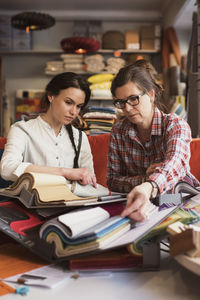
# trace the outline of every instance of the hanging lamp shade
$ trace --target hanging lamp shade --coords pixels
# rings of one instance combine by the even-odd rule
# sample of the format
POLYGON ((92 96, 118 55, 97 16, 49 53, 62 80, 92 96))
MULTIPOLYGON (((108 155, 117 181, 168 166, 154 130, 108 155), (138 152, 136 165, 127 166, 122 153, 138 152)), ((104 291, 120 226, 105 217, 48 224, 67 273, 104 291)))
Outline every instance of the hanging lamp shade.
POLYGON ((40 30, 45 29, 51 27, 55 24, 55 19, 51 16, 47 14, 35 12, 23 12, 16 15, 11 18, 11 23, 13 27, 22 30, 26 30, 27 32, 27 29, 31 31, 36 30, 40 30))
POLYGON ((80 53, 91 52, 95 52, 99 50, 100 46, 100 42, 92 38, 85 37, 79 36, 81 37, 75 36, 77 37, 70 37, 62 39, 60 43, 61 47, 65 52, 72 53, 80 53))

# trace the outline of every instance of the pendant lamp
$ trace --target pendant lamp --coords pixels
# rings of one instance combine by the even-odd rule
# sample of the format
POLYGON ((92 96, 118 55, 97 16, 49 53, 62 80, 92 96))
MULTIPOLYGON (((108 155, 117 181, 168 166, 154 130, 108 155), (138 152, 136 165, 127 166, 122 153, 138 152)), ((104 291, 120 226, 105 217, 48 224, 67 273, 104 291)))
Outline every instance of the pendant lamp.
POLYGON ((79 53, 79 54, 87 52, 95 52, 99 50, 100 46, 100 42, 92 38, 85 37, 79 36, 81 37, 75 36, 77 37, 70 37, 62 39, 60 43, 61 47, 65 52, 70 53, 79 53))
POLYGON ((11 25, 15 28, 22 30, 26 30, 27 32, 31 31, 38 30, 46 29, 53 26, 55 23, 55 19, 51 16, 47 14, 43 13, 33 12, 23 12, 16 15, 11 18, 11 25))

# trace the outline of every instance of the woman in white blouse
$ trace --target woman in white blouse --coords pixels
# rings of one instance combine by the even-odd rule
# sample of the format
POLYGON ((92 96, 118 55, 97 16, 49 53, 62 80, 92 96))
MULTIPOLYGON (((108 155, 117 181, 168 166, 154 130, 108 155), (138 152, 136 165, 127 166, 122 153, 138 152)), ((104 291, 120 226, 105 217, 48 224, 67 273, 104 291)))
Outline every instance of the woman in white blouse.
POLYGON ((70 124, 77 116, 82 108, 88 103, 90 96, 90 91, 88 83, 81 77, 74 73, 66 72, 56 76, 50 81, 46 87, 45 96, 45 101, 47 105, 47 109, 46 113, 28 121, 19 121, 12 125, 8 134, 7 141, 1 162, 0 167, 1 176, 6 180, 10 180, 15 181, 23 172, 36 172, 52 174, 64 176, 69 182, 73 181, 77 181, 83 185, 91 184, 96 188, 96 180, 94 172, 92 156, 90 146, 86 135, 82 132, 82 137, 80 153, 78 160, 76 155, 78 151, 79 137, 79 130, 70 124))

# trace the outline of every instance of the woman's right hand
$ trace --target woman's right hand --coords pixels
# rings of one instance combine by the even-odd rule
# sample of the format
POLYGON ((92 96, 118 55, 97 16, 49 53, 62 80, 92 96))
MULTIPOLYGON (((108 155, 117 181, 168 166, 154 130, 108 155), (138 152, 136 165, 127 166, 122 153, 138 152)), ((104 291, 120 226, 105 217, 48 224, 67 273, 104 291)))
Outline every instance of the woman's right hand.
POLYGON ((96 178, 94 174, 92 174, 88 168, 75 168, 71 169, 65 168, 64 171, 64 175, 62 176, 66 177, 66 179, 70 180, 74 180, 79 181, 79 183, 83 185, 92 184, 95 188, 97 187, 96 178))
POLYGON ((155 172, 156 167, 158 167, 162 165, 162 163, 155 163, 151 165, 150 165, 146 171, 146 175, 148 176, 155 172))
POLYGON ((127 196, 127 201, 125 209, 122 211, 121 216, 124 217, 128 216, 130 218, 138 222, 140 222, 145 221, 148 217, 148 211, 151 204, 150 199, 152 190, 152 186, 150 182, 145 182, 135 187, 131 190, 127 196))

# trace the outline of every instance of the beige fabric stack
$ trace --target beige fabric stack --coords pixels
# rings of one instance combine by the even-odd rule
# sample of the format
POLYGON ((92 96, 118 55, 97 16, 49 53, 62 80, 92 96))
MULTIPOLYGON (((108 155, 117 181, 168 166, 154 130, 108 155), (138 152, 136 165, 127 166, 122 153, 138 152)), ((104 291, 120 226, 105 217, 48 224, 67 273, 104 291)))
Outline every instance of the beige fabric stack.
POLYGON ((45 74, 50 75, 55 75, 59 73, 62 73, 64 70, 63 66, 63 62, 61 61, 47 61, 46 64, 45 70, 45 74))
POLYGON ((99 54, 94 54, 96 55, 91 55, 87 56, 84 60, 85 66, 85 70, 88 70, 86 71, 94 73, 98 72, 102 72, 103 71, 105 66, 104 61, 104 60, 103 56, 99 54))
POLYGON ((84 64, 83 59, 83 55, 81 54, 62 54, 60 57, 62 58, 64 66, 64 71, 67 72, 74 72, 79 73, 83 72, 83 68, 84 64))
POLYGON ((112 57, 107 59, 107 65, 105 69, 110 73, 114 73, 114 74, 118 73, 119 70, 126 65, 126 61, 124 60, 125 59, 112 57))

